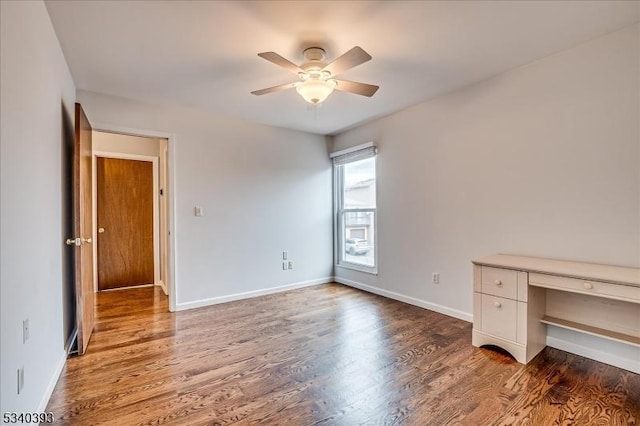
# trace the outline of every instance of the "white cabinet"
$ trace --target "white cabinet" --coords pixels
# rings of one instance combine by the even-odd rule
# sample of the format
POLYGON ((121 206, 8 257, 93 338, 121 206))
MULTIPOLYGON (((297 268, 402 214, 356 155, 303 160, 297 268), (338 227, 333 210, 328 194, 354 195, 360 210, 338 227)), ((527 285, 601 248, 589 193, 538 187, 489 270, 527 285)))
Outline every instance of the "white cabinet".
POLYGON ((578 262, 572 262, 520 256, 494 255, 474 261, 474 318, 472 340, 474 346, 495 345, 511 353, 518 362, 527 363, 546 346, 546 324, 548 324, 640 347, 640 269, 578 262))
POLYGON ((528 272, 519 270, 481 265, 474 265, 474 324, 472 336, 472 342, 474 346, 494 345, 503 348, 513 355, 516 360, 525 364, 544 348, 546 339, 546 330, 544 324, 540 322, 544 315, 545 291, 528 287, 528 272))
POLYGON ((512 341, 517 341, 517 301, 500 297, 493 296, 486 294, 481 294, 481 318, 482 330, 486 333, 512 341))

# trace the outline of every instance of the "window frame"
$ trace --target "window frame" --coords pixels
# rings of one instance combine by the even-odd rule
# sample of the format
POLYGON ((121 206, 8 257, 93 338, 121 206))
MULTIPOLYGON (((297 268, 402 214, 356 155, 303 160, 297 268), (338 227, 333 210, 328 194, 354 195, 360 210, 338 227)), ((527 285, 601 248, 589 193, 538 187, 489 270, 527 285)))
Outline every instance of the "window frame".
POLYGON ((374 155, 375 161, 375 169, 376 180, 375 184, 376 202, 376 208, 344 208, 344 164, 333 164, 334 225, 334 267, 338 267, 376 275, 378 274, 378 231, 377 227, 378 217, 378 212, 377 201, 378 197, 377 172, 377 155, 374 155), (345 213, 366 213, 373 212, 373 230, 374 236, 373 245, 374 255, 373 257, 374 265, 370 266, 348 261, 345 257, 345 243, 346 239, 345 230, 345 213))

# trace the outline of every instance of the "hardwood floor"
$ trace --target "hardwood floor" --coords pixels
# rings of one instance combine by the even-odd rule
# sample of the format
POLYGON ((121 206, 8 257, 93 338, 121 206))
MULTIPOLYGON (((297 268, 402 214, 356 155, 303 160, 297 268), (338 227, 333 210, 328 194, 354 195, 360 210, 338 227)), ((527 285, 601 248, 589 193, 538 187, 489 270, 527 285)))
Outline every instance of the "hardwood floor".
POLYGON ((640 375, 547 347, 530 365, 523 366, 502 353, 471 347, 471 324, 433 312, 335 284, 328 284, 177 313, 168 313, 166 297, 156 288, 143 288, 98 294, 97 325, 85 356, 70 358, 46 409, 55 412, 56 424, 103 424, 122 425, 153 424, 199 425, 252 424, 302 425, 440 425, 451 424, 478 425, 592 425, 637 425, 640 421, 640 375))

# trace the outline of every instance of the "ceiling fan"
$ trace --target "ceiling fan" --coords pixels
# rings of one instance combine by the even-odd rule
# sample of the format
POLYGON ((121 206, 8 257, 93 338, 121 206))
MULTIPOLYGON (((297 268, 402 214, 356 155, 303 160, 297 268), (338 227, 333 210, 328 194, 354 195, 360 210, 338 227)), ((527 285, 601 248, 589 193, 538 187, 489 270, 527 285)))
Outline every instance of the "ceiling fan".
POLYGON ((324 101, 335 89, 364 96, 371 97, 378 90, 379 86, 352 81, 336 79, 335 76, 372 59, 370 55, 357 45, 341 56, 329 63, 324 62, 325 50, 318 47, 307 48, 303 52, 306 62, 298 66, 274 52, 268 52, 258 53, 259 56, 297 75, 300 81, 280 85, 251 92, 255 95, 262 95, 287 89, 294 88, 307 102, 316 105, 324 101))

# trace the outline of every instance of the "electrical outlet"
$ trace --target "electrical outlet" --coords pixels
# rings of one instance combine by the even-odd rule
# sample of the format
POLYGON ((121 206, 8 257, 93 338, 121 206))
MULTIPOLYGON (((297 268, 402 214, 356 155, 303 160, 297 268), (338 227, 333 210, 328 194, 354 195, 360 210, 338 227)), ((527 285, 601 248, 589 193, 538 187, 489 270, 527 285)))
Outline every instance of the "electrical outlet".
POLYGON ((435 272, 433 273, 432 274, 432 284, 439 284, 439 273, 435 272))
POLYGON ((292 261, 288 261, 288 269, 291 270, 294 268, 294 262, 292 261))
POLYGON ((22 365, 17 371, 17 394, 21 393, 24 387, 24 368, 22 365))
POLYGON ((287 270, 288 268, 288 263, 287 261, 283 261, 282 264, 282 268, 283 270, 287 270))
POLYGON ((288 260, 288 253, 287 251, 283 251, 282 254, 282 260, 288 260))
POLYGON ((27 342, 29 340, 30 336, 29 322, 29 318, 27 318, 23 320, 23 344, 27 342))

